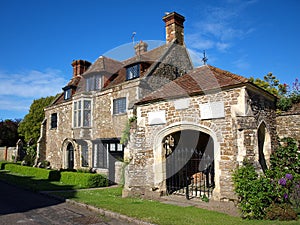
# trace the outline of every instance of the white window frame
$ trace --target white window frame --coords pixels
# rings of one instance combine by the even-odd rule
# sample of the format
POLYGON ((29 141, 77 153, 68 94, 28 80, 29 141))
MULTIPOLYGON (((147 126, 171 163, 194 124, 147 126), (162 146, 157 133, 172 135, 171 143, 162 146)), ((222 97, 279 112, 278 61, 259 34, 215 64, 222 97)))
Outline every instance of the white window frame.
POLYGON ((73 115, 72 117, 73 123, 73 128, 90 128, 92 125, 92 109, 93 103, 92 105, 92 100, 88 98, 82 98, 73 101, 73 107, 72 111, 73 115), (90 103, 90 107, 89 109, 85 109, 84 106, 85 101, 89 101, 90 103), (85 119, 86 115, 89 115, 89 124, 85 124, 85 119), (85 113, 90 112, 87 114, 85 113), (77 107, 80 106, 80 108, 77 107))

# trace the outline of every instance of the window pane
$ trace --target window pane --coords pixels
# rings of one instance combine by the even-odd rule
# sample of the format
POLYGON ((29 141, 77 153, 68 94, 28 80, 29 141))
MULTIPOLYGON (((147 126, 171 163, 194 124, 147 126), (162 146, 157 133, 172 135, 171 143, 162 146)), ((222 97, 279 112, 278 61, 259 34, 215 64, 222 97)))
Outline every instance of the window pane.
POLYGON ((111 143, 110 146, 110 151, 115 151, 116 150, 116 146, 115 143, 111 143))
POLYGON ((140 73, 140 64, 137 64, 133 66, 127 68, 126 71, 127 80, 128 80, 139 77, 140 73))
POLYGON ((123 151, 123 145, 119 143, 118 143, 117 147, 117 151, 123 151))
POLYGON ((51 113, 51 128, 56 128, 57 126, 57 113, 53 113, 52 115, 51 113))
POLYGON ((88 100, 84 100, 84 109, 91 109, 91 101, 88 100))
POLYGON ((101 79, 102 77, 98 75, 98 76, 95 77, 95 90, 100 90, 102 88, 102 84, 101 79))
POLYGON ((88 161, 88 147, 87 145, 83 145, 82 148, 82 167, 87 167, 89 166, 88 161))
POLYGON ((126 111, 126 98, 118 98, 120 99, 115 99, 113 102, 113 114, 118 114, 127 112, 126 111))
POLYGON ((81 125, 81 110, 78 110, 77 116, 78 116, 77 122, 77 126, 80 127, 81 125))
POLYGON ((102 143, 96 143, 98 144, 94 144, 93 157, 93 167, 98 168, 107 168, 108 163, 107 162, 107 147, 106 143, 104 146, 102 143))
POLYGON ((91 122, 91 111, 89 110, 84 110, 84 121, 82 122, 84 122, 83 126, 87 127, 90 126, 91 122))

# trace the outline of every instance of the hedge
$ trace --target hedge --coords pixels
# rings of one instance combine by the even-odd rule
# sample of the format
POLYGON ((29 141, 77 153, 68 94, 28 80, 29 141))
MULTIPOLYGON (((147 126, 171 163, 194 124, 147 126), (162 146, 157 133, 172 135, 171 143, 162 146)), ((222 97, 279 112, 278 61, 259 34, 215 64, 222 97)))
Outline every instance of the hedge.
POLYGON ((39 179, 43 179, 51 181, 59 181, 63 183, 63 184, 75 186, 77 188, 84 188, 103 187, 108 186, 108 180, 105 175, 88 173, 72 172, 65 171, 49 170, 41 168, 23 166, 16 164, 4 162, 0 162, 0 168, 7 170, 13 173, 34 177, 39 179))
POLYGON ((0 170, 5 170, 5 165, 8 164, 14 164, 14 163, 7 161, 0 161, 0 170))
POLYGON ((60 179, 60 175, 59 171, 52 170, 48 170, 34 167, 23 166, 15 164, 5 164, 4 168, 7 170, 8 170, 13 173, 22 174, 22 175, 35 177, 39 179, 47 179, 51 181, 57 181, 60 179))
POLYGON ((106 176, 99 174, 85 173, 73 172, 61 172, 61 177, 60 181, 65 184, 68 185, 73 185, 79 188, 84 188, 103 187, 108 186, 108 180, 106 177, 106 176))

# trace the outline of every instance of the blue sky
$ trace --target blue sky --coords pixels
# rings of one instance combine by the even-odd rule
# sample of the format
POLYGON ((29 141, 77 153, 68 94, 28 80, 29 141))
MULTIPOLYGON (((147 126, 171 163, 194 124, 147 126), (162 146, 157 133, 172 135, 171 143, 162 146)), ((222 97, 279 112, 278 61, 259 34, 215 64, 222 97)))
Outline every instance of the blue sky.
POLYGON ((299 27, 300 17, 300 0, 219 0, 215 1, 187 0, 172 0, 132 1, 114 0, 107 1, 93 0, 12 0, 1 2, 0 25, 1 29, 0 38, 0 119, 9 119, 22 118, 26 115, 33 100, 61 92, 61 88, 68 82, 72 75, 71 61, 75 59, 83 59, 93 62, 101 55, 105 55, 116 47, 125 45, 132 42, 131 37, 133 32, 136 32, 135 41, 144 40, 150 40, 165 41, 165 28, 162 19, 165 13, 175 11, 185 16, 185 42, 187 47, 201 59, 202 53, 206 49, 209 64, 246 77, 252 76, 261 78, 269 72, 277 76, 281 83, 291 84, 296 78, 300 78, 300 31, 299 27))

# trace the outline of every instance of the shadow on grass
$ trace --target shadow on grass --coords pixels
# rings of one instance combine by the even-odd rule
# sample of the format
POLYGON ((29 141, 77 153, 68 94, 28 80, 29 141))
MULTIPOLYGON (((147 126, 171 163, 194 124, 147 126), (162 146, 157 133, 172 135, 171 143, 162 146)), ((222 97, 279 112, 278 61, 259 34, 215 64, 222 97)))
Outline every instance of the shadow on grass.
MULTIPOLYGON (((0 215, 23 212, 30 210, 60 204, 66 201, 62 198, 60 199, 47 196, 35 192, 46 191, 70 190, 74 190, 74 187, 71 185, 65 185, 57 181, 52 181, 45 179, 37 179, 33 177, 27 176, 23 176, 9 173, 8 171, 0 171, 0 215)), ((76 191, 72 191, 69 195, 76 195, 76 191)))

